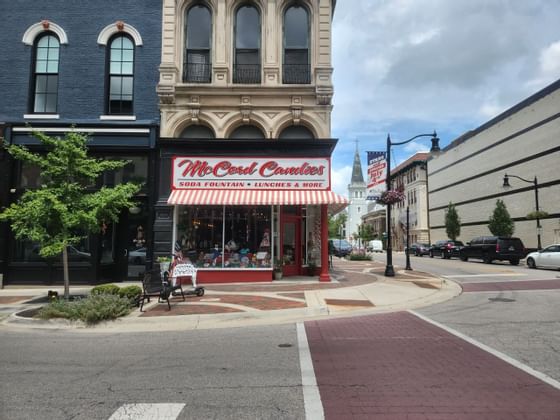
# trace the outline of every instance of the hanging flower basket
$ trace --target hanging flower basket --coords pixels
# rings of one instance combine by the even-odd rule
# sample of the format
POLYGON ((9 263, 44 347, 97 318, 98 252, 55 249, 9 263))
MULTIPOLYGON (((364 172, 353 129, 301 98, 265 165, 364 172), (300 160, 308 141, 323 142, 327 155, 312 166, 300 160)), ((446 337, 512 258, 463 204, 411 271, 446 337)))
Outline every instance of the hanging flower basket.
POLYGON ((377 198, 376 202, 379 204, 384 205, 390 205, 395 204, 401 202, 405 199, 405 195, 402 191, 396 190, 387 190, 389 191, 385 191, 377 198))

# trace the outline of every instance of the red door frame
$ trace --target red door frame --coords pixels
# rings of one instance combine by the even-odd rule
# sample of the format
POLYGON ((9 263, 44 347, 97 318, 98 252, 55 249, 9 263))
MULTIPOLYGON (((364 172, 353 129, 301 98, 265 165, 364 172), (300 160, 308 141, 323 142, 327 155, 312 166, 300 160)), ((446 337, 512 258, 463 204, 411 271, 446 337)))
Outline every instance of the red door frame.
POLYGON ((281 261, 283 261, 284 255, 284 234, 285 224, 292 223, 295 225, 295 244, 294 265, 283 265, 283 274, 286 276, 295 276, 301 274, 302 261, 301 248, 301 215, 285 214, 281 213, 280 218, 280 247, 279 252, 281 261))

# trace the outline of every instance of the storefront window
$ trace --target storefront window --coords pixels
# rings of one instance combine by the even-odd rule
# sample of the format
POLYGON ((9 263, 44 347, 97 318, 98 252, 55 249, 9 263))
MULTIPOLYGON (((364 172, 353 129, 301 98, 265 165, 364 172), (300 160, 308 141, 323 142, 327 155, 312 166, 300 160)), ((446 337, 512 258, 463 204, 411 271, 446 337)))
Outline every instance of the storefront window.
MULTIPOLYGON (((16 241, 15 246, 15 250, 14 261, 21 262, 45 262, 45 260, 39 253, 41 248, 39 244, 29 241, 16 241)), ((75 263, 89 263, 91 258, 89 242, 89 238, 86 238, 76 245, 68 246, 68 260, 70 264, 75 263)), ((62 255, 53 257, 53 260, 57 262, 62 262, 62 255)))
POLYGON ((178 208, 177 231, 177 241, 180 246, 183 257, 199 267, 206 268, 271 268, 271 206, 256 206, 252 207, 238 206, 205 206, 201 207, 181 206, 178 208))
POLYGON ((103 174, 103 185, 110 186, 118 185, 122 183, 131 182, 144 184, 143 188, 147 188, 145 184, 147 180, 148 168, 148 158, 145 156, 124 156, 120 157, 108 157, 107 160, 126 160, 130 162, 122 168, 115 171, 109 171, 103 174))

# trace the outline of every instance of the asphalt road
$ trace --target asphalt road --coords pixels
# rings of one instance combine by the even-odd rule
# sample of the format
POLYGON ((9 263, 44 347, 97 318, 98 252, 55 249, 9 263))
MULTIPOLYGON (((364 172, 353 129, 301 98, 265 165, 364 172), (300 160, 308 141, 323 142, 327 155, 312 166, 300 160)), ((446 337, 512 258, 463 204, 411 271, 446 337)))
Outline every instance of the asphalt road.
MULTIPOLYGON (((179 419, 304 419, 305 411, 296 327, 292 324, 250 328, 139 334, 79 334, 61 331, 0 331, 0 419, 109 419, 123 404, 156 403, 181 404, 179 419)), ((453 300, 416 311, 422 315, 460 332, 560 381, 560 312, 558 308, 560 289, 541 290, 466 292, 453 300)), ((412 257, 412 267, 416 270, 432 272, 463 284, 501 283, 560 278, 559 271, 530 270, 523 266, 514 267, 507 264, 487 264, 412 257)), ((395 253, 394 264, 404 266, 404 256, 395 253)), ((346 352, 342 360, 353 361, 353 354, 346 352)), ((122 418, 138 419, 142 418, 132 413, 122 418)), ((385 254, 376 256, 376 260, 384 261, 385 254)), ((389 334, 387 340, 402 340, 389 334)), ((376 317, 367 319, 375 327, 376 317)), ((354 383, 354 389, 360 389, 360 383, 354 383)))

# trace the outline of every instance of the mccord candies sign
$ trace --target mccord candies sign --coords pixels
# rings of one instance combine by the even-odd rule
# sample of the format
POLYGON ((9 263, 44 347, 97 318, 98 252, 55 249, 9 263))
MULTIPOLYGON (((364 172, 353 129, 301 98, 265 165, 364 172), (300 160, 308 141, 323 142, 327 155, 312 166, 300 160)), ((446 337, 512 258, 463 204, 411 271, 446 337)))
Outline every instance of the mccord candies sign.
POLYGON ((306 190, 330 190, 330 161, 326 158, 276 158, 200 157, 173 157, 172 189, 261 189, 270 190, 283 189, 306 190))

